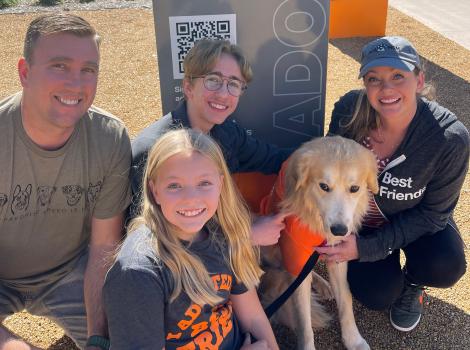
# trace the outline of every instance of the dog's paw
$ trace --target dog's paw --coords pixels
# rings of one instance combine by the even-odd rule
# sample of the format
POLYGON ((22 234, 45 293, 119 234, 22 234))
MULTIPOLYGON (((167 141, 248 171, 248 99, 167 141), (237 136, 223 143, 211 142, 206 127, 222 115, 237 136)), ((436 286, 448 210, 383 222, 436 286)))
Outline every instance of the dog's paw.
POLYGON ((366 341, 361 337, 360 338, 354 341, 355 342, 350 342, 350 344, 347 344, 347 342, 344 342, 345 346, 348 350, 370 350, 370 347, 366 341))
POLYGON ((296 350, 314 350, 316 349, 313 341, 308 342, 306 343, 302 343, 298 341, 296 348, 296 350))
POLYGON ((312 288, 317 294, 320 298, 320 299, 327 300, 331 300, 335 297, 334 296, 330 283, 327 281, 322 277, 316 273, 312 271, 312 288))

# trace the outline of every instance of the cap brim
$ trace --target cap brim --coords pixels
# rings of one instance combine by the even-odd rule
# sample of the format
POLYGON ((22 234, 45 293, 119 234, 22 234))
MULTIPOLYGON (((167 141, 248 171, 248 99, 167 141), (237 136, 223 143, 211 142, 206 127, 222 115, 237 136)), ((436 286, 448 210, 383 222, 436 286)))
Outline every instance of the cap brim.
POLYGON ((398 69, 411 72, 416 68, 414 64, 395 58, 380 58, 372 61, 365 65, 366 66, 361 67, 360 72, 358 78, 362 78, 371 68, 382 66, 388 67, 392 67, 398 69))

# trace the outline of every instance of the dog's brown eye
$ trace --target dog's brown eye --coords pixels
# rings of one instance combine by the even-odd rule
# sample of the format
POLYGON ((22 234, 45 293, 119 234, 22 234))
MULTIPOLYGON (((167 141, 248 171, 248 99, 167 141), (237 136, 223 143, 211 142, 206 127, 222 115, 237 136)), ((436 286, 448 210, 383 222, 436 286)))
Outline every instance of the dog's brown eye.
POLYGON ((351 193, 355 193, 359 191, 360 187, 356 185, 354 185, 350 187, 350 191, 351 193))
POLYGON ((320 183, 319 185, 322 190, 326 192, 329 192, 330 190, 329 186, 328 185, 324 183, 320 183))

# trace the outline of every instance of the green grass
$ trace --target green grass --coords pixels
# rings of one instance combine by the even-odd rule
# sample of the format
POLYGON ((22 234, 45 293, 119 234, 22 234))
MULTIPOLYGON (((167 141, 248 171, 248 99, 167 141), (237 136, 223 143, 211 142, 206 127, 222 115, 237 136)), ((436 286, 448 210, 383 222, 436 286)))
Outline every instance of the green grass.
POLYGON ((17 4, 19 0, 0 0, 0 9, 7 8, 7 7, 11 7, 17 4))

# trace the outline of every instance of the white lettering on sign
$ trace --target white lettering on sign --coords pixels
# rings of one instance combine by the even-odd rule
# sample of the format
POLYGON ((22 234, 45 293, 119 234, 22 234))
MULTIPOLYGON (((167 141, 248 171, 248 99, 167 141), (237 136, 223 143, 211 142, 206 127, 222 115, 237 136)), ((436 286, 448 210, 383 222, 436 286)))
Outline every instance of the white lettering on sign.
POLYGON ((298 0, 284 0, 276 9, 273 16, 273 32, 278 41, 284 45, 286 50, 275 62, 273 69, 273 95, 280 99, 284 96, 290 96, 288 101, 292 101, 292 96, 300 96, 297 100, 278 110, 273 112, 273 127, 286 130, 301 135, 310 136, 322 134, 322 116, 318 116, 319 120, 315 120, 317 111, 322 109, 323 80, 324 82, 323 72, 324 68, 321 60, 314 52, 316 42, 326 34, 328 21, 324 7, 320 2, 313 0, 302 6, 299 12, 298 0))

